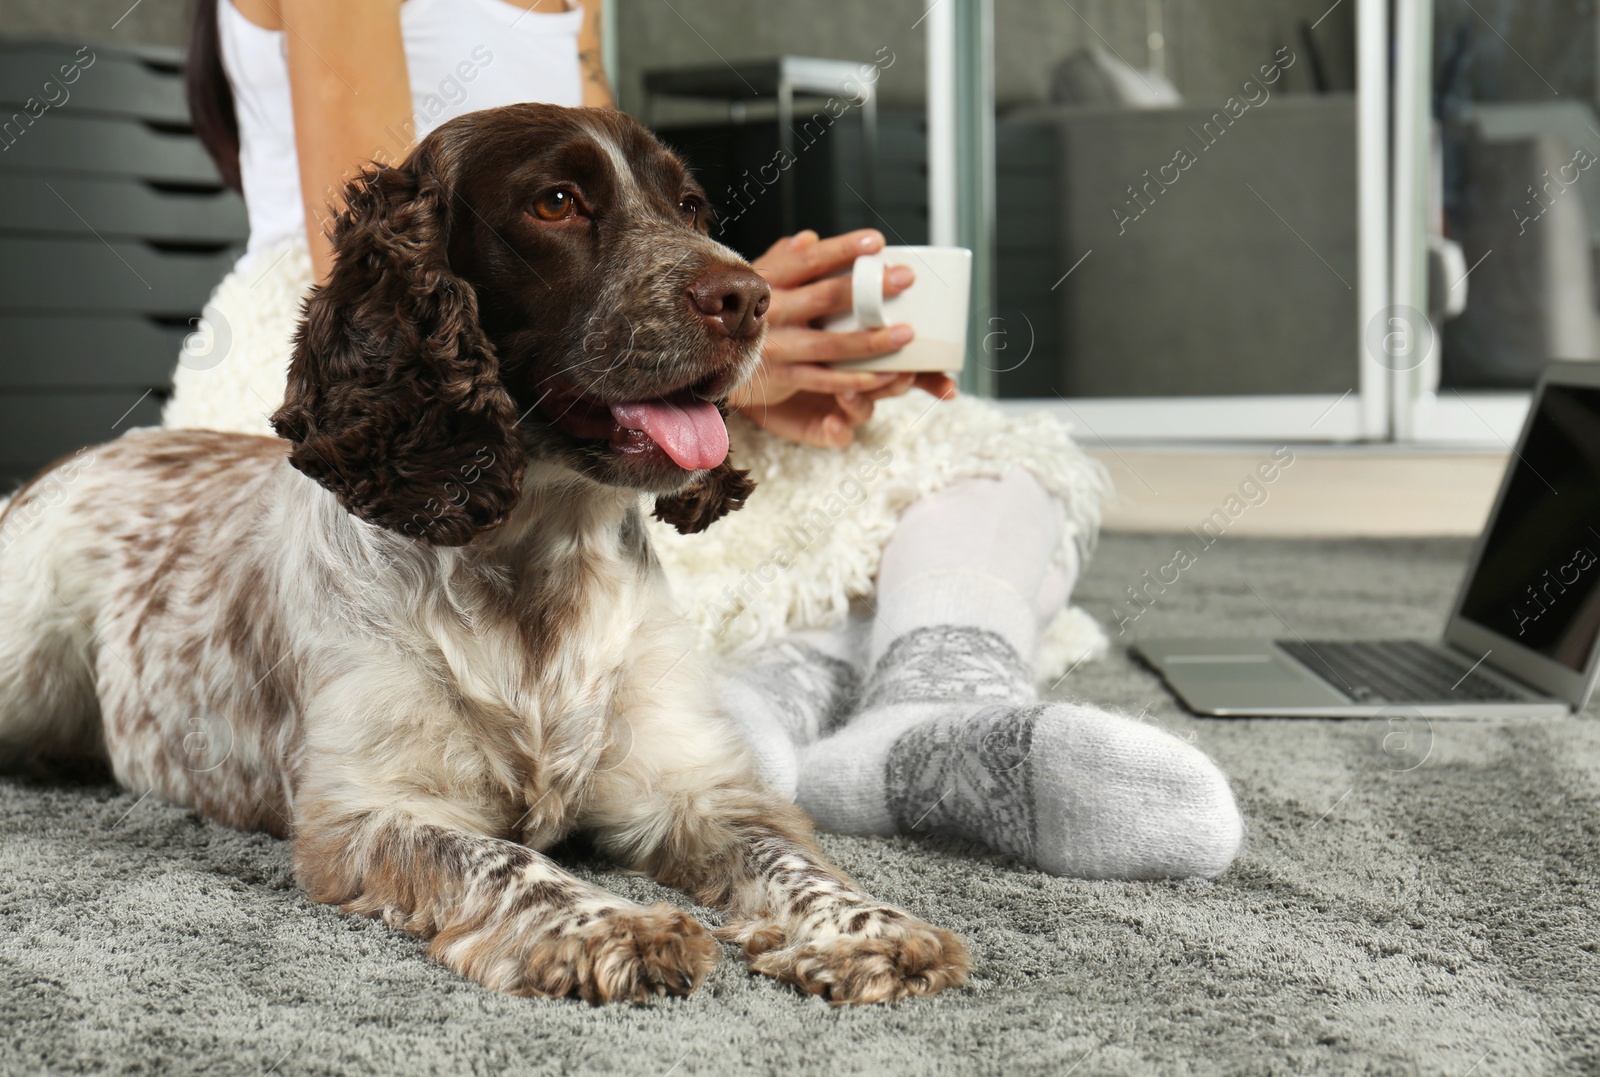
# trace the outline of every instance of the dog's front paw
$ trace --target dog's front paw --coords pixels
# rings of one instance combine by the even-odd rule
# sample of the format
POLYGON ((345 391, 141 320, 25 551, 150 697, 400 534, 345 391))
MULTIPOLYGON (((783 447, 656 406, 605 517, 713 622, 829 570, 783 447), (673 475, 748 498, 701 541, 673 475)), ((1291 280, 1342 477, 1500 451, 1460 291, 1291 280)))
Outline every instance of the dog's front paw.
MULTIPOLYGON (((615 1001, 639 1002, 655 996, 686 995, 698 987, 717 961, 718 948, 709 931, 684 911, 660 904, 651 907, 615 910, 581 927, 576 935, 581 951, 573 970, 577 984, 563 994, 575 993, 591 1003, 615 1001)), ((569 973, 561 967, 550 969, 560 981, 569 973)), ((537 953, 530 964, 538 965, 537 953)))
POLYGON ((559 920, 537 926, 523 945, 496 951, 492 948, 463 951, 449 942, 438 956, 487 986, 514 994, 550 997, 580 997, 593 1004, 616 1001, 640 1002, 663 995, 687 995, 699 985, 714 965, 719 951, 709 931, 682 910, 659 904, 651 907, 631 906, 588 913, 573 910, 559 920))
POLYGON ((927 996, 964 983, 971 961, 965 946, 954 934, 890 908, 857 911, 845 931, 790 939, 780 924, 748 923, 718 934, 742 945, 754 971, 790 982, 837 1005, 888 1002, 911 996, 927 996))

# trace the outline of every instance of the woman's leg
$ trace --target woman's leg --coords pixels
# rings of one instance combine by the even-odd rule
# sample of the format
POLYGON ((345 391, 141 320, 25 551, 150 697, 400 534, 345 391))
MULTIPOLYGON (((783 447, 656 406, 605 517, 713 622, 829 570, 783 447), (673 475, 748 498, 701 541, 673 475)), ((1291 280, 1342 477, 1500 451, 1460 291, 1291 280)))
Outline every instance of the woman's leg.
POLYGON ((1199 750, 1149 725, 1087 706, 1037 702, 1028 665, 1041 621, 1052 615, 1076 582, 1052 560, 1061 535, 1058 509, 1030 473, 1017 469, 1001 480, 966 480, 926 498, 908 510, 884 554, 870 650, 871 670, 863 685, 860 707, 839 732, 800 751, 798 800, 824 828, 856 833, 947 832, 975 839, 1055 873, 1094 877, 1215 876, 1231 862, 1241 841, 1243 825, 1224 776, 1199 750))
POLYGON ((1062 544, 1063 525, 1058 505, 1029 471, 1017 467, 1000 479, 968 479, 922 498, 905 512, 885 549, 877 577, 876 608, 867 667, 874 669, 894 643, 923 626, 957 625, 998 635, 1025 659, 1033 654, 1041 624, 1054 616, 1075 584, 1076 566, 1069 566, 1073 578, 1063 580, 1054 559, 1062 544), (1045 611, 1034 608, 1054 567, 1057 571, 1051 587, 1054 606, 1045 611))

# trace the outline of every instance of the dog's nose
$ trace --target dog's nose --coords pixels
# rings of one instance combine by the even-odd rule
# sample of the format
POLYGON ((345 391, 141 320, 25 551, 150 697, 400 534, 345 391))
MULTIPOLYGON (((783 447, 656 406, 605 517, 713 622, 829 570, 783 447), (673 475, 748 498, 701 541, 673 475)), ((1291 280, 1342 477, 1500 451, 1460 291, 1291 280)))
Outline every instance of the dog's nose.
POLYGON ((761 330, 770 301, 770 289, 764 279, 750 269, 727 266, 716 266, 703 273, 689 288, 689 300, 692 309, 709 323, 716 323, 731 337, 736 339, 754 336, 761 330))

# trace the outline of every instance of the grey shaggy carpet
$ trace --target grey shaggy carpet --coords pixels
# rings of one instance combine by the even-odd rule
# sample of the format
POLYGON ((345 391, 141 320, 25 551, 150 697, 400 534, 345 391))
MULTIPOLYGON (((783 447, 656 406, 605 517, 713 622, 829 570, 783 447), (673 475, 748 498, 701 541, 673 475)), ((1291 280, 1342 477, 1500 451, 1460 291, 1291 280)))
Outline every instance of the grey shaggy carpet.
MULTIPOLYGON (((1591 715, 1560 721, 1435 723, 1430 737, 1385 743, 1389 728, 1369 721, 1192 720, 1120 649, 1072 673, 1057 694, 1123 708, 1197 740, 1233 777, 1250 829, 1244 857, 1216 883, 1101 883, 1052 878, 961 845, 827 836, 826 849, 874 892, 966 935, 977 960, 971 988, 882 1008, 838 1010, 745 971, 731 951, 696 996, 635 1009, 498 997, 425 960, 419 941, 306 901, 294 888, 285 844, 216 827, 186 811, 103 787, 0 781, 0 1069, 7 1073, 446 1074, 1018 1074, 1321 1073, 1489 1075, 1600 1072, 1600 726, 1591 715)), ((1227 539, 1209 551, 1121 638, 1179 632, 1284 633, 1274 609, 1306 636, 1436 632, 1467 549, 1462 542, 1294 543, 1227 539)), ((1079 594, 1102 619, 1124 587, 1171 559, 1172 538, 1109 536, 1079 594)), ((589 873, 634 898, 679 900, 651 884, 594 867, 589 873)))

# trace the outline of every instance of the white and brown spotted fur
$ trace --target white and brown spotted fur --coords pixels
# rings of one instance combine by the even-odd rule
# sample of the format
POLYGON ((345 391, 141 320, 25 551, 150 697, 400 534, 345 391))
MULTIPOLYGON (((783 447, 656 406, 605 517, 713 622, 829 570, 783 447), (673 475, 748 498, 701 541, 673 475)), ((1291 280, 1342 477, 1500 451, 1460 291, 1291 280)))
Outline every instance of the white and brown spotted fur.
POLYGON ((735 483, 720 505, 715 474, 673 475, 659 460, 617 461, 541 412, 543 384, 604 401, 696 383, 723 392, 753 365, 760 327, 689 311, 673 334, 660 299, 742 263, 680 215, 693 183, 646 132, 617 114, 522 106, 466 117, 439 130, 404 164, 358 183, 335 237, 338 269, 310 302, 276 439, 202 432, 136 432, 60 464, 14 496, 0 522, 0 765, 101 761, 125 787, 189 806, 226 825, 267 831, 293 841, 296 875, 309 894, 430 939, 434 958, 498 991, 605 1001, 693 991, 718 953, 711 934, 684 911, 638 905, 571 876, 543 853, 566 835, 586 832, 603 852, 725 913, 723 937, 740 942, 753 968, 844 1004, 934 993, 964 980, 968 957, 957 938, 866 895, 820 854, 805 816, 761 787, 735 730, 718 713, 703 665, 673 609, 641 524, 641 490, 668 516, 718 515, 749 490, 735 483), (642 272, 655 310, 633 314, 678 345, 609 355, 605 373, 559 343, 597 316, 590 299, 550 299, 524 279, 507 250, 558 291, 588 272, 642 272), (594 217, 559 234, 513 216, 555 174, 581 191, 594 217), (462 241, 456 200, 486 229, 448 255, 438 248, 462 241), (680 276, 666 275, 641 244, 688 260, 680 276))

